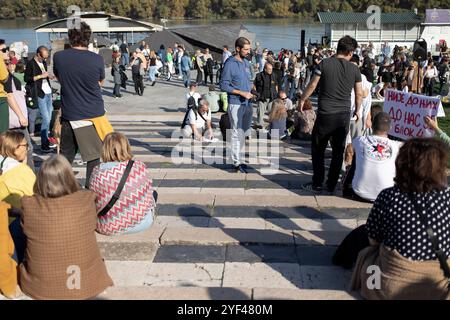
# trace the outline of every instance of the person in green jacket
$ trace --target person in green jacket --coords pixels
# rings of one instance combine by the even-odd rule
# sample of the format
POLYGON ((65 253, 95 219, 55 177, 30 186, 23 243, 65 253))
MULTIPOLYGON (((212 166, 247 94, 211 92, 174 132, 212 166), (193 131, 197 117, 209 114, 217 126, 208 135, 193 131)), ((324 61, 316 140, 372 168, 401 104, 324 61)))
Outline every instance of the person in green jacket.
POLYGON ((450 138, 443 130, 438 127, 437 119, 434 117, 432 118, 428 116, 426 116, 425 119, 426 124, 433 130, 436 132, 436 136, 441 140, 450 148, 450 138))

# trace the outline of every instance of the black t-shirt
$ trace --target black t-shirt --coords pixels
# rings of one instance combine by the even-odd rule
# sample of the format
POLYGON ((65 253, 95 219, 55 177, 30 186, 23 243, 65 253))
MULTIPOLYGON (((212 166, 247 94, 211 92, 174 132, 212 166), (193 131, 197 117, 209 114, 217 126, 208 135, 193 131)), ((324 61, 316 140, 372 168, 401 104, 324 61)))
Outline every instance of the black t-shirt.
POLYGON ((313 64, 314 68, 317 68, 320 63, 321 59, 322 59, 320 55, 321 54, 315 53, 313 56, 313 64), (318 65, 317 61, 318 59, 319 63, 318 65))
POLYGON ((132 74, 140 74, 140 70, 142 62, 143 62, 141 58, 137 58, 134 62, 132 66, 132 74))
POLYGON ((314 67, 313 56, 310 54, 308 54, 306 58, 306 63, 307 61, 308 68, 312 70, 314 67))
POLYGON ((123 53, 128 53, 127 48, 128 50, 128 45, 126 43, 122 43, 119 48, 120 48, 120 52, 123 53))
POLYGON ((371 57, 365 57, 363 63, 361 73, 365 75, 368 81, 372 83, 374 80, 374 72, 371 66, 375 64, 375 60, 370 58, 371 57))
POLYGON ((61 85, 62 118, 69 121, 75 121, 93 118, 105 115, 104 104, 101 88, 99 84, 105 77, 104 59, 101 56, 87 50, 68 49, 54 54, 54 72, 61 85))
POLYGON ((156 66, 156 60, 158 59, 154 58, 150 58, 149 62, 150 60, 149 66, 156 66))
POLYGON ((391 83, 393 78, 393 75, 391 71, 390 72, 391 67, 381 66, 378 72, 378 76, 381 76, 382 80, 382 82, 387 83, 391 83))
POLYGON ((322 60, 315 72, 315 74, 320 76, 319 88, 318 109, 318 114, 333 114, 345 112, 350 113, 351 103, 351 93, 356 83, 362 81, 360 72, 357 66, 344 59, 339 59, 335 57, 333 57, 322 60))

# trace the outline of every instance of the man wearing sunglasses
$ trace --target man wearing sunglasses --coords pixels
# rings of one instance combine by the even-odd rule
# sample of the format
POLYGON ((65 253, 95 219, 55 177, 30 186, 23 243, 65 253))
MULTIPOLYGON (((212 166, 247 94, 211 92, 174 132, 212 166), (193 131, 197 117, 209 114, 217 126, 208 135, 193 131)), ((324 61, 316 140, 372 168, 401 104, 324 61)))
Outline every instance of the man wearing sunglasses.
POLYGON ((50 81, 55 78, 48 73, 47 60, 49 56, 49 50, 44 46, 40 46, 37 50, 34 58, 28 62, 25 72, 24 79, 29 89, 30 95, 37 103, 42 118, 41 131, 41 152, 46 153, 54 152, 50 147, 50 142, 48 138, 49 135, 50 125, 53 109, 52 98, 52 91, 50 81))
POLYGON ((0 39, 0 133, 6 132, 9 128, 9 109, 7 99, 7 94, 4 88, 4 84, 8 78, 9 74, 5 63, 9 58, 9 48, 7 48, 5 44, 5 40, 0 39))

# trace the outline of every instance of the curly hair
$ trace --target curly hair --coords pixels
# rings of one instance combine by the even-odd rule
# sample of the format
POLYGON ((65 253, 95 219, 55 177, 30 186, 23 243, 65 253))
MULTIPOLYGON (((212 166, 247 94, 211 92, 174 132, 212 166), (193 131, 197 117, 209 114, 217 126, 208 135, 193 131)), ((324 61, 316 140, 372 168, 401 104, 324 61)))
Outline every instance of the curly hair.
POLYGON ((395 184, 402 192, 410 192, 425 193, 437 190, 444 190, 447 186, 446 169, 449 153, 444 143, 434 138, 414 138, 407 141, 401 148, 398 156, 396 160, 396 177, 394 178, 395 184))
POLYGON ((88 47, 89 45, 90 39, 92 32, 91 28, 90 27, 87 23, 83 22, 80 23, 80 29, 76 28, 70 29, 68 30, 68 34, 69 40, 71 47, 75 47, 79 46, 84 47, 88 47))

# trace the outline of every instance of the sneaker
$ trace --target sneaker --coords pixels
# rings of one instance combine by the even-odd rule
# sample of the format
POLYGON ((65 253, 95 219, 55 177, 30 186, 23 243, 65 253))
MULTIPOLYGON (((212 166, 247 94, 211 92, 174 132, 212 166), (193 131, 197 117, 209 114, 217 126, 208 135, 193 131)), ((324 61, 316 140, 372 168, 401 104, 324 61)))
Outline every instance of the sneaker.
POLYGON ((237 173, 242 173, 247 174, 247 171, 242 164, 241 165, 235 166, 234 165, 234 169, 235 169, 237 173))
POLYGON ((301 185, 301 189, 314 193, 320 193, 324 190, 323 189, 322 187, 316 187, 311 183, 308 183, 301 185))
POLYGON ((57 145, 58 143, 57 139, 53 137, 49 137, 48 140, 50 143, 51 144, 57 145))

